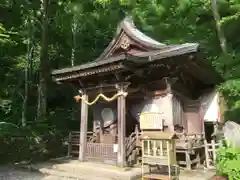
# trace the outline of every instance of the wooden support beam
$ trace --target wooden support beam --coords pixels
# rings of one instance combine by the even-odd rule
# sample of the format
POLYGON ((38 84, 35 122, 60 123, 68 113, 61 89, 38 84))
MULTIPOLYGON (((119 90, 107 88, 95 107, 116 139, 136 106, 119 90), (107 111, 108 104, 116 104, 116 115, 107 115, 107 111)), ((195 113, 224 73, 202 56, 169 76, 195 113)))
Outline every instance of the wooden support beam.
MULTIPOLYGON (((126 166, 126 153, 125 144, 126 126, 126 108, 125 110, 126 103, 126 99, 124 95, 122 95, 118 97, 118 151, 117 158, 118 166, 122 167, 126 166)), ((124 92, 126 86, 123 85, 125 84, 119 84, 118 87, 118 91, 120 92, 124 92)))
POLYGON ((187 170, 191 170, 191 159, 190 155, 188 151, 185 151, 186 165, 187 170))
POLYGON ((80 86, 80 87, 84 87, 84 84, 83 83, 79 78, 78 82, 80 86))
MULTIPOLYGON (((103 88, 102 93, 104 93, 106 95, 108 93, 114 93, 116 92, 116 88, 110 87, 108 88, 103 88)), ((140 87, 132 87, 128 89, 128 94, 136 93, 136 92, 140 91, 140 87)), ((89 97, 92 96, 94 96, 95 97, 97 93, 99 93, 98 91, 93 89, 94 90, 89 90, 88 93, 89 97)))
MULTIPOLYGON (((88 122, 88 106, 82 99, 81 104, 81 121, 80 132, 80 136, 79 153, 79 160, 81 161, 85 161, 86 154, 87 142, 87 138, 88 122)), ((87 102, 88 100, 88 96, 84 90, 82 93, 83 100, 84 98, 87 102)))
POLYGON ((115 88, 115 87, 120 85, 121 84, 125 85, 124 86, 124 87, 129 85, 131 83, 129 82, 121 82, 123 83, 118 84, 120 83, 105 84, 99 84, 91 87, 83 88, 81 89, 87 91, 94 90, 95 91, 102 88, 115 88))
POLYGON ((169 116, 167 120, 169 122, 167 123, 171 123, 168 125, 168 130, 172 132, 174 132, 174 124, 173 126, 174 122, 174 118, 173 113, 174 109, 173 108, 173 97, 174 97, 172 93, 168 93, 167 95, 168 101, 168 105, 166 104, 168 107, 168 112, 169 116))

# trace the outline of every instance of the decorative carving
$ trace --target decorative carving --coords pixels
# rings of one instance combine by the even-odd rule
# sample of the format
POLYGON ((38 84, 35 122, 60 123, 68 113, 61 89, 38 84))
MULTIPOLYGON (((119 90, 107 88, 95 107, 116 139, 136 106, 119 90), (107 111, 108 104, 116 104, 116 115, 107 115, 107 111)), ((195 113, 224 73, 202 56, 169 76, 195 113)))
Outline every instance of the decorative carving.
POLYGON ((127 50, 129 48, 130 44, 130 39, 125 35, 124 35, 121 40, 120 43, 120 47, 125 50, 127 50))

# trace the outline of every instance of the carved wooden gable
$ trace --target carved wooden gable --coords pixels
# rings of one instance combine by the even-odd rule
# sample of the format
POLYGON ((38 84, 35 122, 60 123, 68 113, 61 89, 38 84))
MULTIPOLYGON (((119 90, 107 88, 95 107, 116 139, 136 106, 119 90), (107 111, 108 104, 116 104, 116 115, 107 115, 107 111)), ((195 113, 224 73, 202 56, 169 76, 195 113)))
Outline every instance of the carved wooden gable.
POLYGON ((143 47, 139 44, 138 44, 130 37, 124 32, 122 32, 122 34, 120 38, 119 39, 119 40, 106 57, 109 57, 123 53, 126 53, 133 54, 137 52, 140 52, 147 51, 147 49, 143 47))
POLYGON ((159 50, 167 46, 151 38, 144 34, 136 28, 131 18, 127 17, 119 24, 115 37, 105 50, 100 56, 97 60, 100 60, 108 58, 112 56, 116 56, 123 53, 132 54, 134 54, 140 52, 146 52, 155 50, 159 50))

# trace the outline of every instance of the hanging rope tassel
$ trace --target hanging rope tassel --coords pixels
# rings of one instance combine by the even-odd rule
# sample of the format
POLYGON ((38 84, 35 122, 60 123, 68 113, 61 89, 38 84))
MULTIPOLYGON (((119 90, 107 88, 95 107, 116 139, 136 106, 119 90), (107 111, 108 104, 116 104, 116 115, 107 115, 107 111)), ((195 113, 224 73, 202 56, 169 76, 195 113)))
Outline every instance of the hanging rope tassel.
POLYGON ((94 104, 101 98, 106 101, 109 102, 113 101, 114 100, 119 96, 124 95, 122 96, 127 96, 127 92, 120 92, 116 94, 110 98, 105 96, 105 95, 101 93, 98 95, 97 96, 92 102, 89 102, 87 101, 79 95, 75 96, 74 99, 78 102, 81 100, 85 102, 86 104, 90 106, 94 104))

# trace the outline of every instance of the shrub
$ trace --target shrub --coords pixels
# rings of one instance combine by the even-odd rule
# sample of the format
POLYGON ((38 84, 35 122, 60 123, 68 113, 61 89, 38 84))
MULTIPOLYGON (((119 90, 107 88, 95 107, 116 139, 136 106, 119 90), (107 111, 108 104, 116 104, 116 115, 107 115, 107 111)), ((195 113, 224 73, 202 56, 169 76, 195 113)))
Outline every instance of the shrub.
POLYGON ((4 133, 0 133, 0 148, 1 146, 0 155, 0 163, 21 161, 23 160, 32 161, 36 161, 45 160, 54 157, 62 156, 66 154, 66 148, 63 144, 65 138, 64 138, 66 134, 48 126, 44 124, 35 124, 24 128, 20 128, 12 130, 13 129, 5 129, 4 133))
POLYGON ((223 147, 219 149, 217 153, 217 169, 219 174, 223 176, 227 176, 229 180, 239 180, 240 178, 240 149, 229 147, 223 147))

